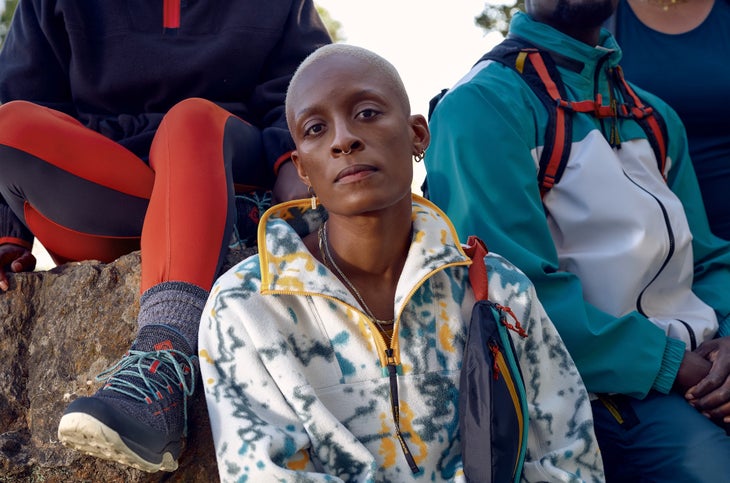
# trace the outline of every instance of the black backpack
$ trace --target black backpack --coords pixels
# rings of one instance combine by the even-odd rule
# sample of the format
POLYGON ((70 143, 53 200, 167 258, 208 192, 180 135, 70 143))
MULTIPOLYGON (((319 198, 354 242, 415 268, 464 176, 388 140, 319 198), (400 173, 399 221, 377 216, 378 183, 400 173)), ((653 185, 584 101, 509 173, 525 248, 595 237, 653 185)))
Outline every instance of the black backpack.
MULTIPOLYGON (((579 70, 582 66, 578 62, 538 48, 521 38, 511 35, 479 59, 477 63, 487 60, 497 61, 517 72, 543 103, 548 113, 544 147, 539 161, 538 180, 542 197, 561 179, 570 154, 572 139, 572 119, 575 112, 590 113, 602 121, 620 118, 632 118, 643 128, 654 152, 658 167, 663 177, 666 159, 666 125, 659 113, 639 97, 625 80, 621 67, 611 68, 610 73, 623 101, 620 105, 616 101, 606 106, 601 106, 601 98, 575 102, 567 101, 562 78, 557 69, 556 61, 563 67, 579 70)), ((430 100, 428 118, 430 119, 434 109, 449 89, 444 89, 430 100)), ((613 123, 609 141, 612 146, 619 147, 621 142, 618 131, 613 123)), ((425 180, 422 186, 424 196, 428 199, 428 189, 425 180)))

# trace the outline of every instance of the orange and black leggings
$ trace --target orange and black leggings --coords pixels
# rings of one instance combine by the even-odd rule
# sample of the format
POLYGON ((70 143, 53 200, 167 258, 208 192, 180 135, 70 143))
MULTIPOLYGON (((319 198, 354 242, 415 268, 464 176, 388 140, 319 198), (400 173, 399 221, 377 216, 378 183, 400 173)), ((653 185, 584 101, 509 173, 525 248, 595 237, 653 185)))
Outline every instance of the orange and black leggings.
POLYGON ((235 218, 233 171, 255 173, 265 165, 259 130, 209 101, 193 98, 179 103, 166 114, 155 135, 149 154, 149 165, 121 145, 86 127, 70 116, 29 102, 15 101, 0 106, 0 194, 18 218, 46 248, 57 263, 93 259, 107 262, 141 247, 142 265, 141 292, 161 282, 182 281, 209 290, 225 258, 235 218))

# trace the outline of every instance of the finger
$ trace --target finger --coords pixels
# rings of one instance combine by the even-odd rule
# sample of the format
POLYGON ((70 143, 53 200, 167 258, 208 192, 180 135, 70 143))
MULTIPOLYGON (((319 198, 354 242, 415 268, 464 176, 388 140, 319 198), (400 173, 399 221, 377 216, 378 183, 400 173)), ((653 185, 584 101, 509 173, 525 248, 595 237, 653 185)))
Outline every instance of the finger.
POLYGON ((730 423, 730 401, 715 408, 701 411, 703 415, 715 421, 720 421, 724 423, 730 423))
POLYGON ((34 271, 36 263, 36 259, 34 255, 30 252, 26 252, 15 260, 11 265, 11 269, 16 273, 26 271, 34 271))
POLYGON ((730 360, 724 351, 715 351, 712 365, 707 375, 694 386, 689 389, 686 393, 686 398, 690 400, 702 398, 724 385, 730 387, 729 379, 730 375, 730 360))
POLYGON ((685 394, 685 398, 691 401, 698 401, 708 396, 712 392, 722 385, 725 379, 720 379, 719 375, 714 375, 710 373, 697 384, 689 389, 685 394))
POLYGON ((8 290, 8 281, 4 270, 0 267, 0 289, 4 292, 8 290))
POLYGON ((730 415, 730 380, 726 380, 721 386, 708 392, 700 397, 688 398, 688 402, 699 411, 715 419, 721 418, 730 415))

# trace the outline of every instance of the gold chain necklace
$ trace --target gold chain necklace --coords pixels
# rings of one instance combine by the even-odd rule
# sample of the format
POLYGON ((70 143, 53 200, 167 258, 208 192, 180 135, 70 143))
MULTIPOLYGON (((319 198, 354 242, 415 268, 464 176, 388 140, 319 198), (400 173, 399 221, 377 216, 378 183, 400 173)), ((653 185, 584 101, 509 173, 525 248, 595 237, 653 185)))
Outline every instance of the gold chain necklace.
POLYGON ((664 12, 669 11, 670 7, 674 7, 688 2, 688 0, 641 0, 650 5, 661 7, 664 12))
POLYGON ((383 325, 390 325, 394 324, 394 319, 387 321, 381 320, 375 317, 373 313, 365 302, 359 291, 338 266, 330 251, 327 235, 326 221, 319 228, 318 233, 319 251, 325 265, 335 270, 342 280, 347 286, 350 291, 355 297, 365 311, 367 316, 377 325, 384 337, 389 338, 388 332, 383 325))

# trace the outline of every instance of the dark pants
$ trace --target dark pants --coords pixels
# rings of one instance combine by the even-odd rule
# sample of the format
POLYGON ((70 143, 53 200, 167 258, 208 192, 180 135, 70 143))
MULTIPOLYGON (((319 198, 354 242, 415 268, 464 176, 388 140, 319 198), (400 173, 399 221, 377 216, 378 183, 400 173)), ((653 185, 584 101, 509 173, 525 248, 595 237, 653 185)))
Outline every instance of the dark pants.
POLYGON ((720 483, 730 481, 730 438, 725 431, 694 409, 678 394, 663 395, 652 391, 645 399, 641 400, 624 396, 612 396, 607 400, 614 413, 599 399, 592 403, 596 433, 604 464, 608 483, 640 483, 720 483))

